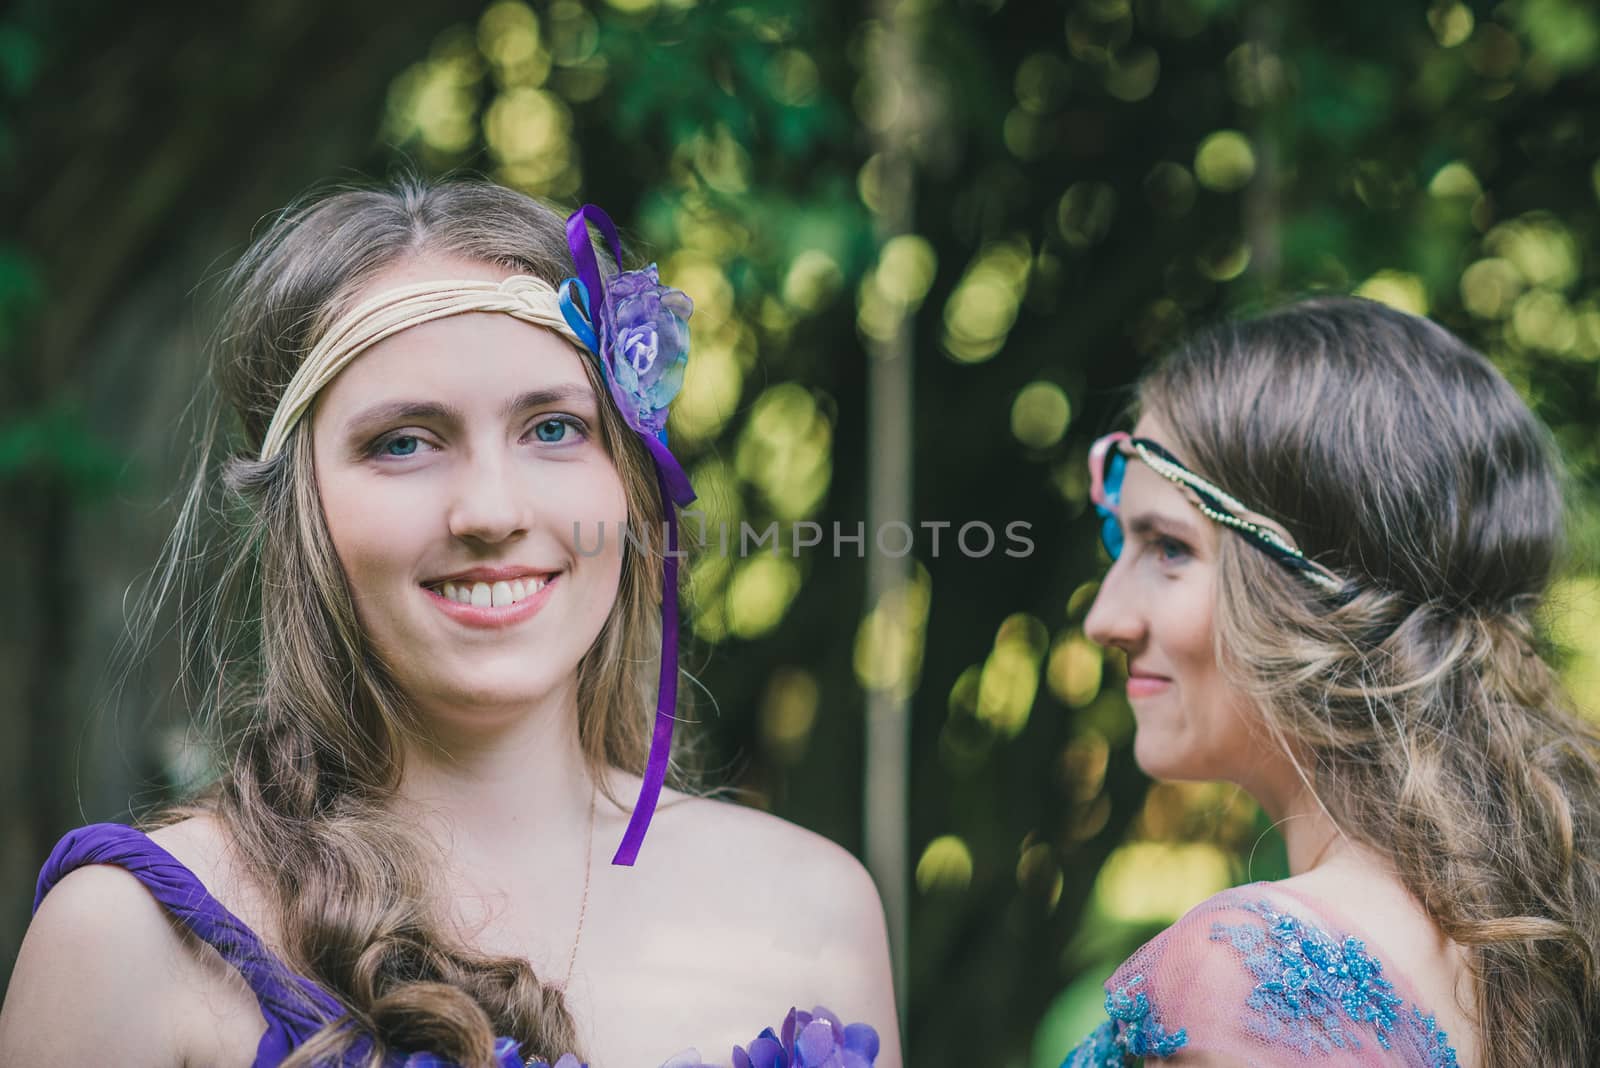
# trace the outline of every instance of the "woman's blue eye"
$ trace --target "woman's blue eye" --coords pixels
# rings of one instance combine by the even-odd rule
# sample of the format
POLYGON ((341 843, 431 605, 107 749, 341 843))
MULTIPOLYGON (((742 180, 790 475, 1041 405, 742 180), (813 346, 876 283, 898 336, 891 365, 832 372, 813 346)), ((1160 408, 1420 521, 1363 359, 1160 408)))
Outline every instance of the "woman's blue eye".
POLYGON ((379 449, 384 455, 400 457, 414 454, 418 444, 418 439, 412 435, 401 435, 392 438, 382 444, 379 449), (406 446, 397 450, 393 447, 398 445, 406 446))
POLYGON ((1161 537, 1156 540, 1156 547, 1162 561, 1168 563, 1175 563, 1188 559, 1191 554, 1188 546, 1181 542, 1168 537, 1161 537))
POLYGON ((542 419, 533 427, 539 441, 549 444, 574 444, 587 438, 585 425, 577 417, 566 415, 559 415, 542 419), (576 438, 576 441, 566 441, 570 438, 576 438))

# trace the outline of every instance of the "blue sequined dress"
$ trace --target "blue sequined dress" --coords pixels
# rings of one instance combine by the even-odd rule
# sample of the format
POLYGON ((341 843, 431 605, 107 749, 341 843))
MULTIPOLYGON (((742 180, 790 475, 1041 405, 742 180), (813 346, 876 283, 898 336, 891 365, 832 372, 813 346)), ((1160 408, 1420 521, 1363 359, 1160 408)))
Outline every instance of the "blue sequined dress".
POLYGON ((1254 1068, 1297 1068, 1310 1065, 1367 1066, 1374 1068, 1457 1068, 1456 1053, 1434 1020, 1403 993, 1403 985, 1356 936, 1332 932, 1295 913, 1326 914, 1326 908, 1279 884, 1257 883, 1225 891, 1202 903, 1130 957, 1106 983, 1106 1020, 1066 1057, 1061 1068, 1122 1068, 1184 1054, 1208 1054, 1254 1068))

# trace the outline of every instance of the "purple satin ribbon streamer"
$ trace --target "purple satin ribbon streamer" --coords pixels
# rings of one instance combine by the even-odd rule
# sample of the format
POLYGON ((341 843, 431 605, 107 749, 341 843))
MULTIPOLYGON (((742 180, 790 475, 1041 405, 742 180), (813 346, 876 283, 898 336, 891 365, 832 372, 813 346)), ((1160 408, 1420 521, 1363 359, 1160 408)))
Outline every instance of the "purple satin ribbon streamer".
POLYGON ((640 433, 639 437, 649 449, 655 462, 658 486, 666 522, 667 544, 663 562, 662 643, 658 690, 658 701, 651 747, 640 793, 621 843, 612 861, 613 865, 632 866, 653 816, 669 764, 676 709, 679 622, 678 603, 678 524, 674 505, 687 506, 696 496, 682 467, 663 441, 650 434, 640 433))
MULTIPOLYGON (((604 283, 595 254, 588 227, 591 222, 598 228, 610 251, 619 270, 622 263, 620 240, 616 228, 607 214, 596 206, 586 204, 571 215, 566 224, 566 235, 579 278, 587 288, 591 303, 589 310, 595 335, 600 339, 602 349, 606 348, 604 283)), ((602 351, 596 354, 604 360, 606 353, 602 351)))
MULTIPOLYGON (((660 478, 664 505, 669 501, 685 508, 696 499, 696 495, 685 472, 664 441, 652 435, 642 433, 638 435, 652 454, 660 478)), ((666 511, 670 516, 672 509, 667 506, 666 511)))
MULTIPOLYGON (((679 625, 678 602, 678 523, 674 506, 688 506, 696 497, 685 471, 660 436, 635 429, 654 460, 659 493, 666 522, 667 545, 663 562, 662 619, 662 641, 657 703, 652 740, 641 789, 619 848, 612 859, 613 865, 633 866, 657 805, 669 765, 676 709, 679 625)), ((620 270, 622 261, 619 237, 613 223, 602 209, 586 204, 568 218, 566 232, 579 280, 587 290, 586 310, 597 341, 596 357, 609 378, 609 332, 605 319, 605 288, 588 229, 591 222, 599 229, 620 270)))
POLYGON ((678 525, 666 472, 658 467, 658 485, 666 518, 667 545, 663 561, 662 639, 658 686, 658 701, 650 752, 640 792, 622 840, 612 860, 613 865, 630 866, 634 863, 654 813, 669 765, 677 696, 679 618, 678 613, 678 525))

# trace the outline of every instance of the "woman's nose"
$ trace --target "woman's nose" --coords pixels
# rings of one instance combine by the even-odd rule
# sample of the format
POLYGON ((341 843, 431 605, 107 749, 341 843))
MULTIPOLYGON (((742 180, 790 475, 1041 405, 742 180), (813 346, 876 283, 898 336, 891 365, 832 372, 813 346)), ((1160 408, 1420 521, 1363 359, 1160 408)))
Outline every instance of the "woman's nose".
POLYGON ((1147 629, 1143 609, 1126 579, 1125 570, 1119 563, 1114 563, 1102 582, 1085 621, 1085 633, 1094 642, 1104 647, 1117 647, 1127 651, 1134 651, 1143 643, 1147 629))
POLYGON ((507 457, 492 455, 477 457, 462 467, 453 488, 448 521, 451 533, 459 538, 487 543, 497 543, 527 532, 530 522, 531 499, 530 488, 507 457))

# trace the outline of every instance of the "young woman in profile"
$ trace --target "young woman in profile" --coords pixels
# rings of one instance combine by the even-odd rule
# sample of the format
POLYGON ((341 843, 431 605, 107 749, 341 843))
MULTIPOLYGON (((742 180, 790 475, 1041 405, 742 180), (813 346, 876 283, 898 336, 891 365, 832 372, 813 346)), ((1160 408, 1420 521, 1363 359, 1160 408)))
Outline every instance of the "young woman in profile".
POLYGON ((1232 781, 1253 795, 1284 832, 1292 876, 1214 895, 1142 948, 1107 981, 1108 1020, 1066 1058, 1066 1065, 1363 1065, 1498 1068, 1600 1064, 1600 732, 1576 714, 1537 644, 1534 615, 1559 560, 1564 516, 1550 436, 1489 362, 1436 324, 1364 300, 1313 299, 1253 320, 1220 326, 1184 343, 1140 384, 1134 432, 1104 437, 1091 452, 1091 486, 1113 562, 1086 623, 1091 638, 1125 654, 1138 764, 1155 778, 1232 781))
POLYGON ((647 271, 600 271, 589 223, 621 268, 614 228, 592 207, 567 221, 528 197, 487 183, 404 181, 388 188, 327 194, 285 212, 235 267, 216 369, 243 438, 222 466, 232 529, 208 542, 198 528, 213 486, 202 461, 159 588, 178 583, 180 618, 205 661, 224 770, 212 786, 141 830, 103 823, 70 833, 49 857, 0 1021, 0 1063, 159 1066, 511 1066, 580 1059, 601 1068, 727 1063, 900 1067, 883 911, 869 877, 846 851, 760 812, 665 789, 677 676, 675 508, 694 496, 665 443, 666 407, 682 380, 690 302, 647 271), (221 587, 182 591, 184 575, 211 548, 226 564, 221 587), (828 1005, 863 1023, 847 1027, 825 1010, 798 1012, 757 1038, 791 1006, 828 1005), (611 864, 592 855, 621 841, 611 864))

